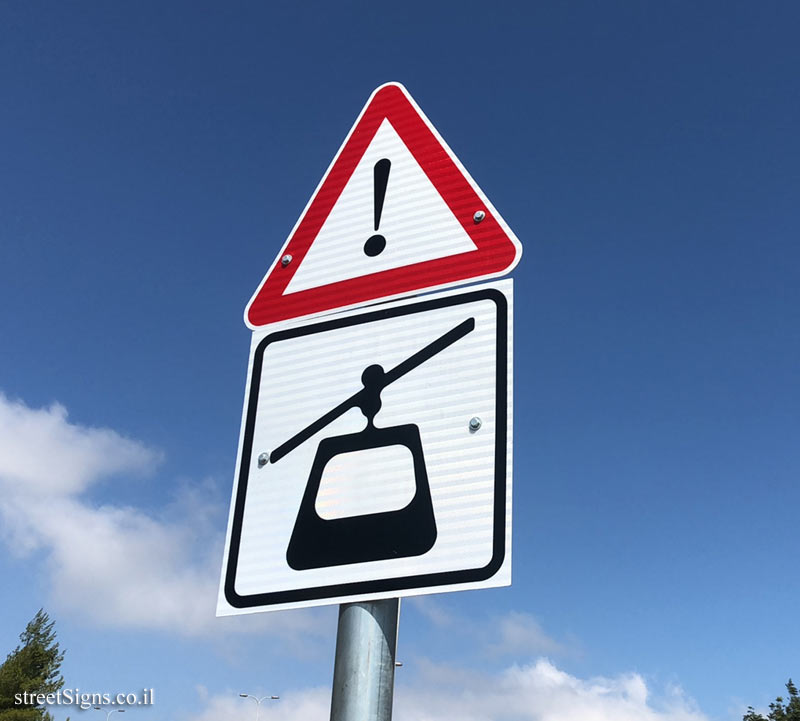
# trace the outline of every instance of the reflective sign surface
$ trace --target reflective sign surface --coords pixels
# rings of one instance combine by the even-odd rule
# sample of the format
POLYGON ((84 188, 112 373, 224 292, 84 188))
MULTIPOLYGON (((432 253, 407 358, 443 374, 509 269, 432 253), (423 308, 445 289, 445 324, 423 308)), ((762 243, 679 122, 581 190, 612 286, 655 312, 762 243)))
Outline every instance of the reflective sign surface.
POLYGON ((218 610, 221 614, 510 584, 510 402, 511 280, 409 301, 401 301, 254 335, 237 478, 233 496, 218 610))

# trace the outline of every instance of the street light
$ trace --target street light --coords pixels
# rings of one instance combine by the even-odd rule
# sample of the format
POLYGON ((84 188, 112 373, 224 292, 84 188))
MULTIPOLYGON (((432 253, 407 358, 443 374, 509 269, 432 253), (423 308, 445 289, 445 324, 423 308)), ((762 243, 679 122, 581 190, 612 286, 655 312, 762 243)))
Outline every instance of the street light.
POLYGON ((240 693, 239 696, 243 698, 250 698, 254 700, 257 704, 257 708, 256 721, 258 721, 259 717, 260 707, 261 702, 267 699, 272 700, 277 700, 281 697, 273 695, 267 695, 259 698, 259 697, 251 695, 244 693, 240 693))
MULTIPOLYGON (((109 721, 110 717, 111 714, 116 712, 123 713, 125 712, 125 709, 111 709, 113 710, 107 712, 107 721, 109 721)), ((96 710, 103 710, 101 706, 94 706, 93 708, 96 710)))

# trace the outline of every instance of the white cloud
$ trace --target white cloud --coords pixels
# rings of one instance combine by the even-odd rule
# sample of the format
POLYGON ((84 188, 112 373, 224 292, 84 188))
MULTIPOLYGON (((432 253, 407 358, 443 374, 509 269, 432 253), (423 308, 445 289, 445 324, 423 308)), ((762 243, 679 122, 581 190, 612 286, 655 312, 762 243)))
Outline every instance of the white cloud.
POLYGON ((125 438, 112 430, 82 427, 68 423, 66 408, 56 403, 45 409, 32 409, 20 402, 13 402, 0 393, 0 480, 5 490, 20 496, 27 495, 34 497, 44 494, 52 498, 82 491, 98 479, 117 473, 128 471, 142 472, 152 470, 160 459, 160 455, 137 442, 125 438))
POLYGON ((509 667, 497 674, 465 674, 457 669, 431 665, 424 670, 424 681, 420 687, 397 698, 400 718, 413 718, 422 721, 458 718, 462 721, 702 721, 707 718, 677 689, 672 688, 660 698, 653 702, 644 679, 639 674, 627 674, 611 678, 580 679, 560 670, 548 660, 541 659, 529 665, 509 667))
POLYGON ((403 600, 403 604, 409 604, 432 624, 438 628, 445 628, 453 625, 456 621, 456 617, 448 604, 439 597, 433 596, 415 596, 403 600))
MULTIPOLYGON (((655 699, 639 674, 625 674, 611 678, 580 679, 559 669, 544 658, 529 665, 509 667, 496 674, 469 671, 451 666, 425 663, 416 671, 415 682, 404 683, 400 671, 396 688, 393 718, 397 721, 412 719, 416 721, 590 721, 709 721, 679 689, 672 687, 655 699)), ((328 721, 330 705, 330 688, 315 688, 288 694, 276 702, 264 701, 260 713, 260 721, 281 721, 293 719, 308 721, 328 721)), ((233 692, 208 698, 201 713, 192 717, 192 721, 240 721, 246 717, 233 692)))
POLYGON ((476 623, 475 618, 463 618, 452 610, 452 605, 442 598, 423 596, 406 599, 403 603, 408 603, 435 627, 446 630, 453 627, 468 627, 473 629, 473 635, 483 648, 484 652, 494 657, 509 656, 517 658, 528 659, 540 656, 559 656, 578 655, 578 643, 573 639, 562 643, 546 633, 537 619, 529 613, 518 611, 511 611, 505 614, 492 617, 483 622, 476 623))
POLYGON ((547 656, 568 654, 570 648, 549 636, 534 617, 527 613, 512 611, 497 619, 493 625, 492 640, 487 643, 487 651, 494 656, 506 655, 529 658, 542 655, 547 656))
POLYGON ((258 629, 289 639, 298 632, 318 637, 329 629, 318 622, 322 614, 312 611, 259 615, 225 619, 214 618, 223 542, 219 506, 211 507, 211 488, 206 484, 180 489, 174 502, 159 517, 135 507, 92 503, 89 491, 98 483, 154 471, 161 454, 110 429, 87 428, 70 422, 65 407, 55 404, 46 409, 33 409, 0 394, 0 512, 2 537, 9 549, 18 556, 40 551, 46 560, 42 570, 50 586, 52 605, 94 624, 107 627, 150 628, 192 635, 258 629))

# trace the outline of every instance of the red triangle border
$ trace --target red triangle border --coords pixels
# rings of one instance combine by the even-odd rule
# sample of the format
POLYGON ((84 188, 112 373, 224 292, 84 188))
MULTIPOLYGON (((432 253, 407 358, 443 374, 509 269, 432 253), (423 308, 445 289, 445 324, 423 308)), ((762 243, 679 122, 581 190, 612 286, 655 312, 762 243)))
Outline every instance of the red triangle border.
POLYGON ((452 153, 401 84, 391 83, 380 87, 373 93, 285 245, 246 308, 245 321, 252 329, 269 324, 475 280, 505 274, 515 266, 521 254, 521 245, 452 153), (284 291, 305 256, 384 119, 388 120, 476 246, 476 250, 386 270, 284 295, 284 291), (292 256, 292 262, 284 267, 279 261, 286 253, 292 256), (473 213, 484 210, 485 218, 476 224, 473 213))

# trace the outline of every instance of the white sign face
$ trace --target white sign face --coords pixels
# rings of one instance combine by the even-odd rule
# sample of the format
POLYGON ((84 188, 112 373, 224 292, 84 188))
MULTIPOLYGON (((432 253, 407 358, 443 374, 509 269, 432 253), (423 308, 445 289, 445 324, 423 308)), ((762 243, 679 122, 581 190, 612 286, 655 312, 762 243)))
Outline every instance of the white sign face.
POLYGON ((217 615, 505 585, 510 584, 511 489, 511 348, 512 282, 508 280, 337 315, 329 319, 254 333, 238 464, 238 477, 234 487, 217 615))

